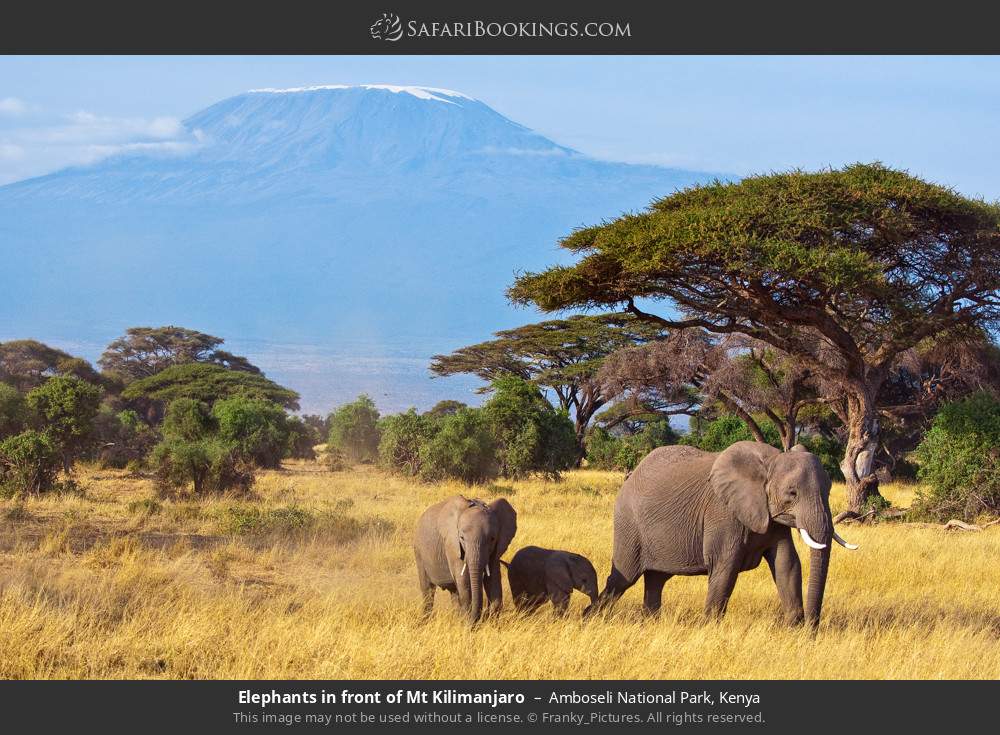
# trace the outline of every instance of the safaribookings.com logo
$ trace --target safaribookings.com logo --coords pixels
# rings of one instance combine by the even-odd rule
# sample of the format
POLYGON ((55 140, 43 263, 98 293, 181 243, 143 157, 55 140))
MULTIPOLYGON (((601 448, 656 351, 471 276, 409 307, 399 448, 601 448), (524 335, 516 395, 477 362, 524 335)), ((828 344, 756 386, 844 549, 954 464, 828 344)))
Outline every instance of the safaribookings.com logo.
POLYGON ((394 42, 405 36, 409 38, 587 38, 624 38, 631 37, 630 23, 623 21, 547 21, 501 22, 477 20, 444 22, 411 20, 404 24, 396 13, 384 13, 370 28, 371 37, 376 40, 394 42))

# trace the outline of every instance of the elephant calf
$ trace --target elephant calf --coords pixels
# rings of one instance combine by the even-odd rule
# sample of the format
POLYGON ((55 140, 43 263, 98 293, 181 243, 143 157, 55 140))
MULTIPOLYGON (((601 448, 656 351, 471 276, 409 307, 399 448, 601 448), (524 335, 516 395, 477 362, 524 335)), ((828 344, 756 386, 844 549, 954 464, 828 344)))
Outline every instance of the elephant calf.
POLYGON ((508 565, 508 579, 515 604, 519 610, 533 611, 546 602, 551 601, 558 615, 565 615, 572 591, 577 590, 587 595, 593 604, 597 599, 598 591, 596 570, 587 558, 572 552, 546 549, 535 546, 528 546, 519 550, 508 565))
POLYGON ((501 498, 490 503, 457 495, 429 507, 417 520, 414 548, 419 583, 423 598, 423 612, 426 617, 432 612, 435 588, 445 589, 457 597, 461 608, 466 611, 472 624, 478 621, 482 612, 484 589, 491 613, 498 611, 502 602, 502 590, 500 570, 500 556, 505 553, 516 532, 516 512, 506 499, 501 498))

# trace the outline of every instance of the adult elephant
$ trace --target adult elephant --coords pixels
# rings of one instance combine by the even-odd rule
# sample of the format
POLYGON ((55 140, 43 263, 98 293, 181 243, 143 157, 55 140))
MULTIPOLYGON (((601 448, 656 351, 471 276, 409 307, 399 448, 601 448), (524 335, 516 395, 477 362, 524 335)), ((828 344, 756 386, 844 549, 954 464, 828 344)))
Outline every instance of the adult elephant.
POLYGON ((467 612, 470 622, 474 624, 481 617, 483 590, 489 603, 489 612, 497 612, 502 602, 500 558, 506 551, 516 532, 516 512, 505 498, 488 503, 458 495, 431 506, 417 520, 414 545, 419 584, 423 597, 423 610, 425 617, 432 612, 435 588, 446 589, 458 598, 460 606, 467 612))
POLYGON ((627 478, 615 501, 612 569, 598 601, 585 611, 585 616, 611 604, 643 575, 645 588, 644 609, 653 614, 660 609, 663 585, 673 575, 709 575, 705 612, 710 618, 723 616, 739 572, 756 568, 764 557, 769 564, 787 622, 798 624, 804 619, 814 626, 819 623, 832 541, 854 550, 834 531, 829 504, 830 479, 817 458, 799 445, 785 453, 763 443, 740 441, 718 454, 683 446, 655 448, 627 478), (803 612, 801 565, 791 537, 795 527, 811 550, 809 588, 803 612))

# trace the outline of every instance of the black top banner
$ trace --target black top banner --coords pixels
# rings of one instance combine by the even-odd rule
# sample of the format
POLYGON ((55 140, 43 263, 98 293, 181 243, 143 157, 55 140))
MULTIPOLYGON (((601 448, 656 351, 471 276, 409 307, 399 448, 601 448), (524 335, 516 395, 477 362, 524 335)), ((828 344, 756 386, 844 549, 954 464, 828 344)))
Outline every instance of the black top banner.
POLYGON ((803 3, 786 1, 689 3, 624 0, 603 3, 510 1, 496 4, 434 0, 386 0, 368 4, 313 0, 258 0, 152 3, 110 1, 64 4, 45 1, 7 5, 0 27, 0 52, 22 54, 152 53, 251 54, 794 54, 825 53, 854 54, 1000 53, 996 4, 960 1, 940 5, 876 2, 803 3))

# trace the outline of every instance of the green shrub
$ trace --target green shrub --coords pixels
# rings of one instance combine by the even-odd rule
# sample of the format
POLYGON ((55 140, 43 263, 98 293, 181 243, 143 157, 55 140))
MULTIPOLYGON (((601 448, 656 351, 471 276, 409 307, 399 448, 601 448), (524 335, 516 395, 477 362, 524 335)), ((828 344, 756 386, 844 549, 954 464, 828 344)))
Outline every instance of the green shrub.
POLYGON ((241 460, 235 446, 216 437, 191 440, 178 437, 166 437, 154 450, 151 458, 161 492, 169 493, 192 486, 195 495, 201 495, 235 490, 246 493, 252 485, 254 477, 252 467, 241 460))
POLYGON ((23 395, 16 388, 0 381, 0 440, 15 435, 26 428, 29 416, 29 412, 23 395))
POLYGON ((420 478, 430 481, 449 479, 457 479, 469 484, 485 482, 497 476, 497 465, 495 459, 495 443, 483 410, 466 408, 442 420, 438 432, 420 448, 420 478))
POLYGON ((170 493, 191 486, 196 495, 234 490, 246 492, 253 483, 253 466, 246 460, 236 442, 219 436, 217 420, 204 403, 191 398, 179 398, 169 404, 163 426, 163 439, 153 450, 151 460, 161 492, 170 493))
POLYGON ((0 492, 7 496, 19 494, 40 494, 55 488, 60 459, 59 454, 54 444, 46 433, 30 430, 21 433, 0 441, 0 492))
POLYGON ((518 478, 537 473, 557 479, 560 472, 575 466, 579 457, 573 423, 565 412, 555 410, 534 384, 516 377, 505 377, 493 381, 493 395, 482 410, 495 443, 499 473, 503 477, 518 478))
POLYGON ((312 426, 308 425, 303 419, 297 416, 288 416, 286 420, 287 438, 284 456, 288 458, 312 460, 316 458, 315 445, 322 443, 323 439, 317 436, 312 426))
POLYGON ((215 402, 211 412, 217 425, 219 438, 235 447, 240 460, 264 468, 278 468, 287 450, 289 435, 286 415, 282 407, 268 400, 243 396, 236 396, 215 402))
POLYGON ((406 412, 386 417, 380 423, 379 463, 383 468, 409 476, 415 476, 420 473, 421 461, 420 456, 421 448, 432 439, 440 427, 440 419, 427 414, 418 414, 412 408, 406 412))
POLYGON ((370 462, 377 458, 380 438, 378 429, 379 413, 372 399, 366 395, 360 395, 356 401, 342 406, 330 415, 328 420, 330 428, 327 445, 340 450, 350 462, 370 462))
POLYGON ((158 438, 157 432, 143 421, 135 411, 127 410, 116 412, 107 407, 103 407, 95 419, 93 456, 103 468, 121 469, 132 466, 139 466, 145 461, 158 438))
POLYGON ((918 477, 927 487, 919 491, 914 508, 915 514, 942 519, 956 517, 972 520, 982 512, 1000 513, 1000 401, 987 393, 981 392, 942 407, 915 453, 915 458, 919 466, 918 477))
POLYGON ((835 440, 819 434, 805 435, 799 434, 798 443, 804 446, 808 451, 817 456, 831 479, 835 481, 844 481, 844 476, 839 464, 845 455, 845 449, 843 444, 835 440))
MULTIPOLYGON (((705 451, 716 452, 722 451, 738 441, 754 441, 755 438, 745 422, 737 416, 729 414, 724 414, 709 422, 700 422, 694 426, 694 430, 682 437, 679 443, 694 446, 705 451)), ((757 421, 769 445, 782 447, 780 436, 775 426, 769 420, 757 421)))
POLYGON ((621 437, 617 437, 601 427, 596 427, 588 434, 587 445, 588 464, 596 468, 630 471, 651 451, 658 447, 677 443, 678 436, 666 419, 646 423, 638 433, 621 437))
POLYGON ((164 436, 194 441, 208 437, 214 434, 218 427, 215 419, 208 404, 199 400, 190 398, 179 398, 174 400, 168 405, 161 429, 164 436))
POLYGON ((616 458, 622 444, 622 439, 600 426, 593 426, 588 433, 586 440, 586 457, 588 466, 597 469, 611 470, 618 469, 616 458))
POLYGON ((74 376, 54 376, 27 394, 26 403, 44 425, 45 432, 62 457, 64 471, 69 472, 75 459, 85 447, 91 437, 103 392, 101 388, 74 376))

